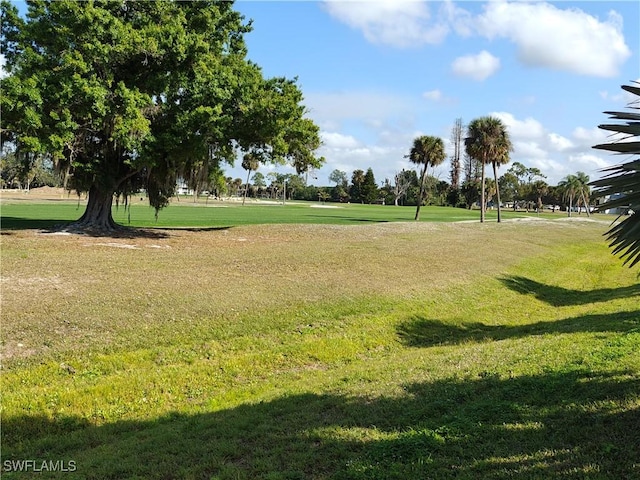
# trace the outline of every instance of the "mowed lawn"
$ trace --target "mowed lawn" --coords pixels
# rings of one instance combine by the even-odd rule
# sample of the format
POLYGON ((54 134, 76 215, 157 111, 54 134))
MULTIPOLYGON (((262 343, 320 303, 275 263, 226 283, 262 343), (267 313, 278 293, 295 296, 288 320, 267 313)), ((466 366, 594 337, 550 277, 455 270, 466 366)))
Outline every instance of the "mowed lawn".
MULTIPOLYGON (((608 224, 600 220, 514 219, 502 223, 450 222, 396 222, 394 208, 355 206, 353 211, 305 206, 263 206, 263 221, 175 222, 196 229, 152 229, 145 235, 115 238, 72 235, 30 228, 24 213, 11 214, 13 205, 2 205, 2 478, 161 479, 444 479, 513 478, 640 479, 640 289, 638 271, 625 268, 610 252, 601 236, 608 224), (19 460, 71 471, 16 472, 19 460), (301 220, 268 224, 267 215, 285 215, 289 207, 301 220), (345 215, 338 220, 305 224, 302 215, 345 215)), ((181 209, 223 215, 233 207, 185 207, 181 209)), ((423 220, 437 213, 423 209, 423 220)))
MULTIPOLYGON (((170 206, 160 211, 156 219, 154 209, 149 206, 146 198, 136 197, 131 199, 131 205, 121 205, 113 210, 114 220, 122 225, 149 228, 220 228, 241 225, 266 224, 341 224, 380 223, 414 221, 415 207, 287 201, 283 206, 281 201, 258 201, 249 198, 243 207, 241 199, 221 201, 208 201, 203 197, 194 203, 191 197, 184 197, 180 200, 173 199, 170 206)), ((72 196, 63 195, 56 199, 34 201, 27 195, 3 201, 2 208, 2 227, 7 229, 40 228, 49 228, 63 225, 77 219, 83 214, 87 199, 76 199, 72 196)), ((446 207, 422 207, 420 220, 431 222, 447 222, 479 219, 479 211, 446 207)), ((559 218, 567 214, 558 212, 553 215, 550 211, 540 214, 503 210, 505 219, 526 217, 559 218)), ((496 218, 497 212, 492 209, 487 215, 490 220, 496 218)))

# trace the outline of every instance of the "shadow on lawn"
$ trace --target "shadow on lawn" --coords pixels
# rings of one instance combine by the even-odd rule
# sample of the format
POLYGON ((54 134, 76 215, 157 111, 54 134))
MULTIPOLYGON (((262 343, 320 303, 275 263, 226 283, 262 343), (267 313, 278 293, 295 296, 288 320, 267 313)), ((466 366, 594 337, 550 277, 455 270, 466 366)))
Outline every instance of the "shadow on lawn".
POLYGON ((375 219, 359 217, 345 216, 337 214, 335 215, 326 215, 310 214, 306 214, 305 217, 316 218, 327 218, 335 220, 339 220, 348 224, 351 223, 389 223, 395 221, 406 221, 408 220, 403 218, 383 219, 375 219))
MULTIPOLYGON (((3 462, 22 458, 75 460, 77 471, 64 474, 64 478, 159 478, 368 479, 437 479, 516 478, 618 479, 638 478, 640 467, 638 463, 640 409, 631 407, 640 389, 640 380, 629 372, 616 372, 609 376, 570 372, 512 378, 489 376, 466 379, 451 379, 407 385, 403 396, 372 398, 309 394, 285 396, 272 401, 214 412, 190 415, 175 413, 153 421, 121 421, 97 427, 81 418, 32 416, 3 419, 3 462)), ((43 472, 41 478, 56 478, 56 474, 43 472)))
MULTIPOLYGON (((30 219, 15 217, 4 217, 3 215, 1 225, 3 235, 11 234, 13 231, 30 229, 39 230, 43 233, 50 234, 70 233, 95 237, 122 238, 126 239, 139 238, 144 238, 159 239, 168 238, 169 234, 163 230, 170 231, 175 229, 170 228, 140 227, 131 227, 124 225, 118 224, 117 229, 111 231, 84 229, 77 229, 73 227, 73 221, 58 219, 30 219)), ((188 231, 204 231, 225 229, 230 227, 213 227, 210 229, 206 228, 182 229, 188 231)))
POLYGON ((1 225, 3 231, 20 230, 32 229, 51 230, 62 228, 71 222, 69 220, 61 219, 32 219, 2 216, 1 225))
POLYGON ((556 334, 563 334, 579 332, 627 332, 640 327, 640 310, 620 312, 608 314, 592 314, 560 320, 538 322, 516 326, 494 325, 487 325, 480 322, 455 324, 434 319, 429 319, 422 316, 415 316, 402 324, 398 329, 398 334, 405 345, 415 347, 427 347, 439 345, 452 345, 472 341, 496 341, 533 335, 556 334))
POLYGON ((517 276, 507 276, 499 279, 506 287, 518 293, 527 295, 532 294, 536 298, 550 305, 558 307, 562 306, 583 305, 583 304, 604 302, 619 298, 625 298, 635 296, 640 296, 640 284, 633 285, 615 288, 606 288, 583 291, 566 289, 562 287, 547 285, 525 277, 517 276))

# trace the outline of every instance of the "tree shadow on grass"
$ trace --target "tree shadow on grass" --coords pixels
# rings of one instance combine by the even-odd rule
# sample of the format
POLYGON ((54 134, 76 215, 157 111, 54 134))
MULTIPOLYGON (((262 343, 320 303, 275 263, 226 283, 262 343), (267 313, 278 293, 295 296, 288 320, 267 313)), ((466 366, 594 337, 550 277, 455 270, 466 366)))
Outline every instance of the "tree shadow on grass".
POLYGON ((513 338, 520 338, 533 335, 562 334, 581 332, 626 332, 640 328, 640 310, 631 311, 608 314, 592 314, 553 321, 542 321, 518 326, 489 325, 479 322, 457 324, 419 316, 415 316, 400 325, 398 329, 398 335, 405 345, 413 347, 429 347, 439 345, 453 345, 468 342, 498 341, 513 338))
MULTIPOLYGON (((449 379, 406 385, 403 395, 377 398, 349 397, 336 394, 300 394, 282 397, 272 401, 201 414, 174 413, 155 420, 121 421, 94 427, 89 420, 75 417, 33 415, 3 419, 3 478, 19 478, 6 471, 7 462, 18 459, 73 460, 77 471, 66 473, 63 478, 104 479, 242 478, 253 479, 437 479, 517 478, 618 479, 639 478, 640 410, 636 405, 640 379, 631 372, 620 371, 609 376, 575 372, 562 372, 512 378, 493 376, 462 379, 449 379)), ((60 478, 60 473, 42 472, 40 478, 60 478)))
POLYGON ((61 228, 72 222, 64 219, 33 219, 2 216, 1 221, 1 227, 3 231, 25 230, 28 229, 53 230, 61 228))
MULTIPOLYGON (((131 227, 118 224, 117 228, 112 230, 106 231, 101 229, 95 230, 88 228, 78 228, 74 227, 74 221, 55 219, 30 219, 15 217, 7 217, 3 216, 1 226, 3 234, 9 234, 8 232, 33 229, 45 234, 74 234, 95 237, 120 238, 126 239, 141 238, 159 239, 168 238, 169 234, 165 230, 169 231, 172 228, 164 228, 160 229, 139 227, 131 227)), ((214 227, 213 230, 218 230, 218 227, 214 227)))
POLYGON ((507 276, 499 279, 503 285, 516 292, 527 295, 532 295, 539 300, 556 307, 580 305, 592 303, 598 303, 620 298, 626 298, 634 296, 640 296, 640 284, 614 288, 604 288, 585 291, 573 290, 551 285, 547 285, 525 277, 519 276, 507 276))
POLYGON ((306 213, 305 217, 316 218, 326 218, 347 223, 389 223, 395 221, 405 221, 408 219, 379 219, 361 218, 349 216, 344 216, 339 214, 333 215, 307 214, 306 213))
POLYGON ((182 231, 191 232, 209 232, 224 231, 229 230, 233 228, 233 226, 217 226, 213 227, 146 227, 146 229, 154 231, 163 230, 173 232, 178 232, 182 231))

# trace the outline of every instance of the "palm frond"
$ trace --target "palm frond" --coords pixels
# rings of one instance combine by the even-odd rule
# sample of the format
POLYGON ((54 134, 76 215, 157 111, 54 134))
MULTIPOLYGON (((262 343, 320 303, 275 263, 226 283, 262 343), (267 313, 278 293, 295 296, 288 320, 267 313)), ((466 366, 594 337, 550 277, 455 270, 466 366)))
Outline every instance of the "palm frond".
MULTIPOLYGON (((635 158, 625 163, 604 169, 607 174, 602 178, 591 183, 595 188, 594 195, 601 197, 608 197, 607 201, 600 205, 597 210, 602 211, 615 208, 624 208, 633 213, 619 223, 615 223, 605 234, 612 248, 612 253, 619 256, 624 260, 624 264, 632 267, 640 262, 640 158, 635 158)), ((626 139, 640 136, 640 114, 632 112, 605 112, 611 119, 627 121, 623 124, 612 124, 600 125, 599 128, 627 135, 626 139)), ((620 154, 629 154, 636 155, 640 154, 640 141, 614 141, 609 143, 596 145, 592 147, 620 154)), ((640 87, 624 85, 623 89, 640 98, 640 87)), ((629 104, 630 109, 634 103, 638 103, 639 98, 629 104)))

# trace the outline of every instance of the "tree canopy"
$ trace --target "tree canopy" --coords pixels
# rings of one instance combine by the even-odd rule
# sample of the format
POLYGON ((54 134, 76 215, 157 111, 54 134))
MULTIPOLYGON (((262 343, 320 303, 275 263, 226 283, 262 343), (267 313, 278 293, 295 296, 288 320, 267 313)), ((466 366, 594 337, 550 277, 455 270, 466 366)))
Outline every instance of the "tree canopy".
POLYGON ((189 178, 197 171, 205 178, 223 162, 232 163, 240 153, 249 153, 263 162, 290 163, 300 172, 320 166, 321 160, 312 153, 320 146, 319 129, 306 115, 302 93, 294 79, 264 78, 259 67, 246 59, 247 50, 243 38, 252 28, 234 8, 232 2, 204 1, 185 2, 171 1, 160 2, 44 0, 29 1, 26 18, 21 18, 13 5, 3 0, 1 47, 6 59, 7 78, 3 79, 1 138, 15 144, 18 155, 47 155, 59 170, 71 174, 69 187, 90 194, 86 212, 77 224, 82 228, 115 229, 111 213, 112 197, 146 189, 151 205, 157 209, 166 206, 175 189, 176 177, 189 178))
POLYGON ((444 143, 440 137, 422 135, 414 139, 410 152, 408 156, 410 161, 417 165, 423 165, 422 171, 420 175, 420 191, 418 199, 415 220, 419 221, 419 214, 421 205, 424 200, 425 183, 429 166, 434 167, 440 165, 446 157, 444 143))
POLYGON ((483 222, 486 205, 485 198, 485 165, 491 163, 494 171, 494 180, 496 183, 496 189, 498 209, 498 223, 500 220, 500 205, 499 188, 496 167, 509 162, 509 152, 513 149, 509 134, 506 127, 499 118, 490 116, 484 116, 473 120, 469 123, 465 140, 465 150, 470 157, 480 162, 482 167, 481 172, 481 222, 483 222))

